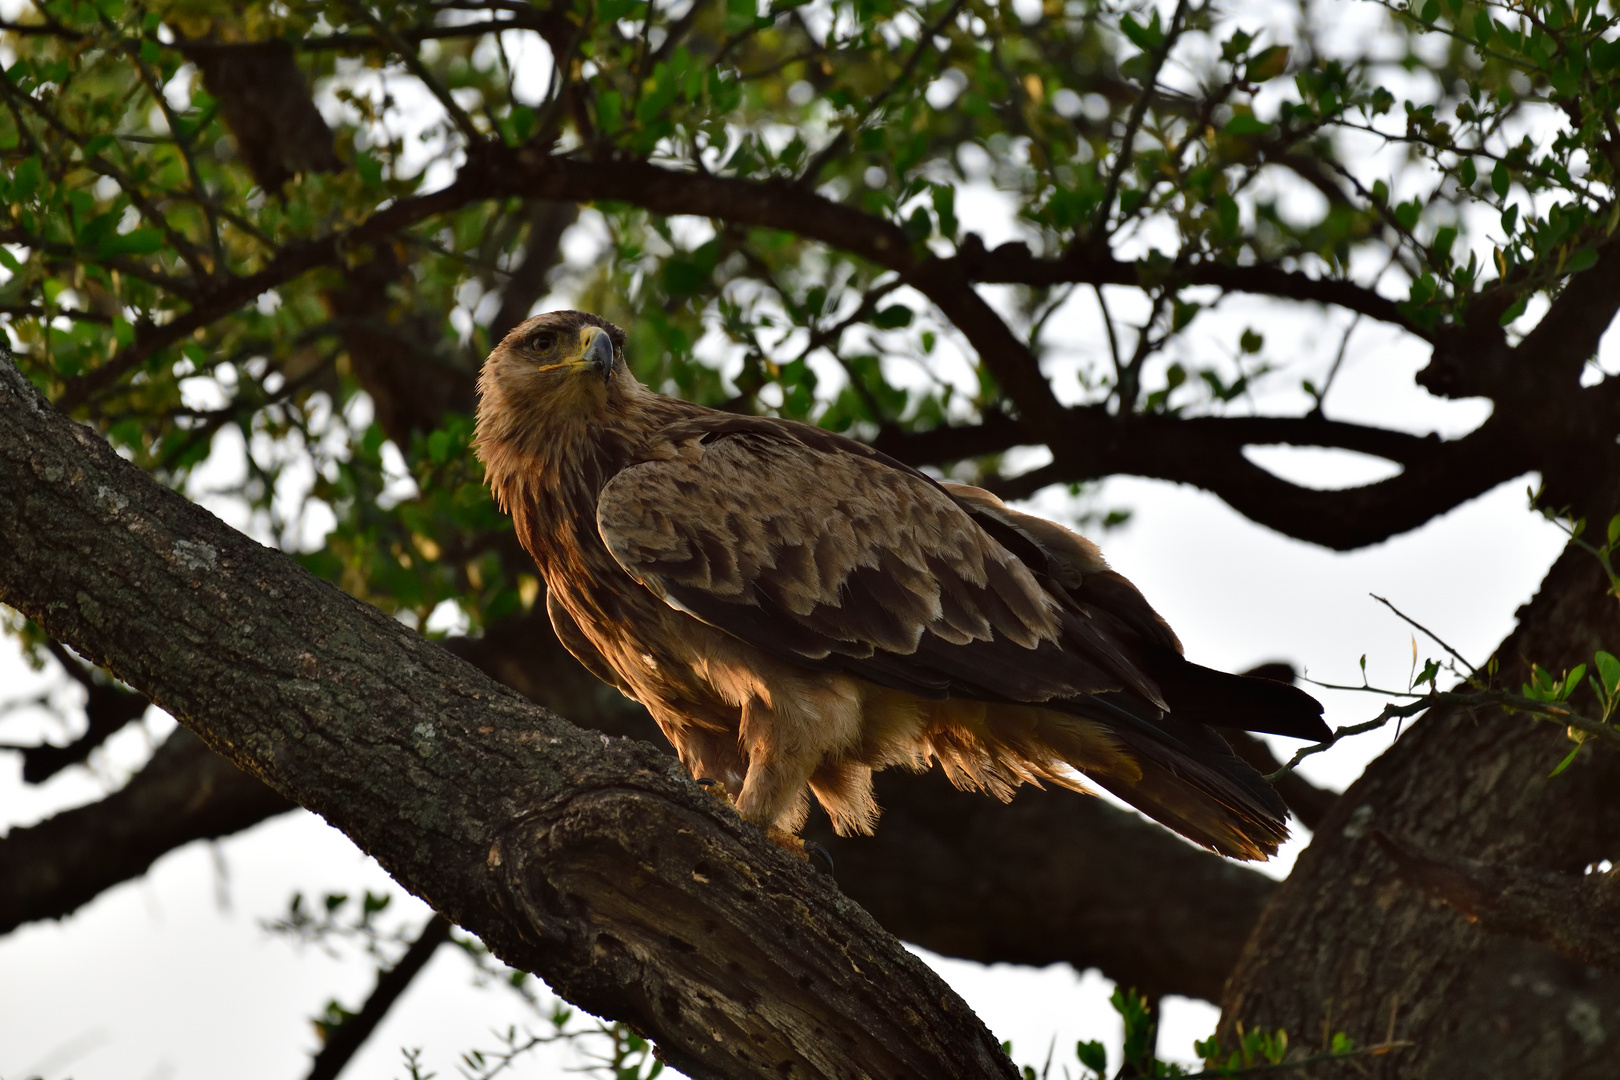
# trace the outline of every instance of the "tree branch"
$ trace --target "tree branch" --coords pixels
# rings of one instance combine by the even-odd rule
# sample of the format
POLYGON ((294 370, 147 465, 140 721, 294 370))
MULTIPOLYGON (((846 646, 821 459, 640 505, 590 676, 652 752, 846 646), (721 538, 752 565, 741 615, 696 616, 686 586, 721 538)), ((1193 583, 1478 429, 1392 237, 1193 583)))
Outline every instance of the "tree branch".
MULTIPOLYGON (((1184 421, 1168 417, 1111 417, 1097 408, 1063 409, 1028 349, 972 287, 967 260, 938 259, 911 245, 899 226, 781 181, 754 181, 681 172, 642 162, 573 160, 526 148, 511 154, 494 148, 465 165, 456 182, 437 193, 395 203, 347 234, 289 248, 254 275, 229 280, 198 306, 160 327, 141 327, 135 343, 106 364, 71 382, 58 403, 67 412, 160 349, 302 271, 330 262, 345 251, 475 199, 512 194, 567 203, 594 200, 628 201, 659 214, 692 214, 745 225, 789 230, 855 254, 902 274, 961 329, 1017 408, 1025 442, 1049 444, 1057 458, 1050 467, 1001 483, 1001 493, 1021 496, 1049 483, 1079 481, 1121 472, 1202 485, 1251 518, 1293 536, 1345 551, 1406 531, 1536 465, 1495 418, 1467 437, 1423 453, 1423 439, 1315 418, 1184 421), (1244 459, 1241 448, 1263 441, 1342 446, 1400 460, 1408 469, 1396 478, 1342 492, 1315 492, 1280 480, 1244 459)), ((1289 288, 1310 279, 1283 274, 1289 288)), ((1377 304, 1360 302, 1357 310, 1376 311, 1377 304)), ((1374 294, 1355 294, 1344 300, 1363 301, 1374 294)))
MULTIPOLYGON (((1180 271, 1180 282, 1187 286, 1213 286, 1225 290, 1335 306, 1403 328, 1426 341, 1432 334, 1407 318, 1394 302, 1367 288, 1347 280, 1312 277, 1302 272, 1265 264, 1243 265, 1214 262, 1194 262, 1180 271)), ((960 273, 970 280, 986 283, 1015 284, 1042 287, 1071 283, 1144 287, 1143 272, 1136 264, 1118 261, 1110 253, 1078 245, 1058 258, 1037 258, 1022 242, 1010 242, 991 250, 965 243, 957 255, 940 262, 961 264, 960 273)))
MULTIPOLYGON (((1213 1000, 1275 885, 1263 875, 1193 848, 1130 812, 1067 792, 1026 789, 1009 805, 954 790, 938 776, 894 771, 877 778, 884 817, 876 838, 836 838, 819 819, 808 832, 835 852, 838 885, 893 933, 942 954, 985 962, 1095 966, 1116 982, 1213 1000)), ((222 835, 293 807, 257 780, 229 765, 182 728, 123 792, 0 840, 0 934, 31 918, 60 917, 104 888, 138 875, 161 853, 202 836, 222 835), (146 851, 145 860, 119 861, 122 852, 146 851), (163 798, 138 795, 154 788, 163 798)), ((538 607, 534 614, 500 621, 479 638, 450 638, 445 647, 526 696, 612 736, 663 740, 645 711, 593 677, 564 652, 538 607)))
POLYGON ((293 804, 206 747, 194 734, 182 728, 171 734, 143 770, 121 790, 93 804, 62 812, 36 825, 12 829, 0 842, 0 935, 33 920, 64 917, 112 886, 142 875, 161 855, 193 841, 228 835, 293 808, 293 804))
POLYGON ((807 1075, 1014 1076, 1001 1047, 952 991, 828 881, 701 791, 671 759, 650 747, 581 731, 501 687, 377 611, 319 581, 142 474, 87 429, 54 413, 11 363, 0 363, 0 546, 14 553, 0 564, 0 598, 149 696, 218 749, 342 829, 407 888, 480 937, 505 962, 541 975, 560 995, 599 1015, 626 1021, 658 1044, 667 1061, 695 1076, 751 1077, 779 1068, 807 1075))
POLYGON ((346 1019, 341 1025, 327 1032, 321 1050, 316 1054, 306 1080, 335 1080, 378 1025, 399 997, 427 964, 440 945, 449 940, 452 924, 441 915, 435 914, 396 964, 379 972, 376 986, 359 1011, 346 1019))
POLYGON ((1110 978, 1151 995, 1170 993, 1215 1000, 1277 883, 1259 872, 1195 849, 1158 826, 1096 798, 1026 787, 1006 806, 976 794, 958 792, 940 775, 889 771, 875 778, 882 818, 874 837, 837 838, 819 817, 804 834, 826 845, 834 856, 839 886, 895 934, 935 952, 984 963, 1071 964, 1078 970, 1094 967, 1110 978))
MULTIPOLYGON (((985 483, 1004 498, 1024 498, 1051 484, 1082 482, 1120 473, 1192 484, 1214 493, 1250 519, 1287 535, 1338 550, 1351 550, 1409 530, 1541 464, 1521 445, 1519 431, 1499 414, 1462 439, 1446 440, 1327 420, 1321 417, 1233 417, 1115 416, 1097 405, 1066 408, 1061 438, 1048 444, 1056 460, 1030 472, 985 483), (1314 490, 1290 483, 1250 462, 1243 454, 1244 447, 1276 444, 1341 448, 1382 457, 1403 465, 1402 473, 1379 482, 1341 490, 1314 490)), ((941 428, 911 435, 885 431, 873 445, 911 464, 939 464, 1046 441, 1017 421, 1002 414, 991 414, 979 425, 941 428)))
POLYGON ((90 753, 127 724, 141 717, 149 704, 145 697, 109 680, 98 680, 87 667, 78 661, 56 641, 50 641, 47 646, 52 655, 72 679, 84 687, 87 697, 84 709, 87 722, 86 731, 66 745, 45 744, 6 748, 18 750, 23 758, 22 778, 27 784, 41 784, 65 768, 85 761, 90 753))
POLYGON ((312 269, 335 264, 356 246, 377 242, 400 230, 484 196, 485 178, 479 170, 464 170, 455 182, 436 192, 394 202, 351 230, 286 247, 253 274, 225 278, 202 293, 197 303, 160 325, 147 322, 137 325, 135 340, 105 363, 69 381, 55 403, 62 412, 72 412, 140 366, 160 350, 175 344, 265 293, 312 269))

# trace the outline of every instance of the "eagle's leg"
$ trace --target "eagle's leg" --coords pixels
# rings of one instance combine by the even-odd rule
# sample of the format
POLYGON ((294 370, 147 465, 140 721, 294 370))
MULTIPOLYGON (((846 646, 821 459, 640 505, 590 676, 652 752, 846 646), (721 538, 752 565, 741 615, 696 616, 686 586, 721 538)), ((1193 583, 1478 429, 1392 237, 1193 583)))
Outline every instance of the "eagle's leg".
POLYGON ((754 697, 743 706, 737 741, 747 762, 747 769, 735 805, 740 815, 763 826, 774 827, 791 836, 802 826, 808 811, 807 789, 809 780, 822 756, 821 748, 813 744, 807 724, 793 722, 794 716, 785 717, 754 697))
POLYGON ((740 751, 734 734, 690 725, 666 726, 665 730, 676 749, 682 763, 698 782, 710 781, 720 785, 720 792, 730 801, 743 785, 748 766, 740 751))

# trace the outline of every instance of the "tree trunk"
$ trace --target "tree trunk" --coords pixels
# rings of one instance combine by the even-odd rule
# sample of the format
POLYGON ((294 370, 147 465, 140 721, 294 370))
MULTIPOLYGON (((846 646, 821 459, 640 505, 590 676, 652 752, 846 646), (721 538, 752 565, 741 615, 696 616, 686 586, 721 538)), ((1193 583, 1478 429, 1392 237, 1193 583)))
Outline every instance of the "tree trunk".
MULTIPOLYGON (((1564 774, 1548 776, 1572 745, 1557 726, 1491 710, 1437 710, 1413 725, 1337 802, 1265 914, 1226 990, 1222 1030, 1228 1043, 1236 1027, 1286 1029, 1296 1047, 1312 1048, 1328 1033, 1343 1030, 1363 1046, 1392 1037, 1414 1045, 1362 1062, 1368 1076, 1415 1078, 1513 1076, 1522 1080, 1609 1080, 1620 1071, 1620 972, 1567 958, 1530 937, 1553 941, 1567 935, 1489 929, 1493 920, 1469 921, 1466 902, 1445 903, 1404 875, 1395 852, 1403 845, 1443 856, 1452 867, 1490 864, 1578 883, 1585 868, 1604 859, 1620 861, 1620 756, 1609 745, 1589 745, 1564 774)), ((1527 679, 1531 662, 1558 673, 1620 646, 1620 610, 1594 557, 1572 547, 1557 561, 1500 651, 1498 685, 1515 689, 1527 679)), ((1589 689, 1573 698, 1592 715, 1589 689)))

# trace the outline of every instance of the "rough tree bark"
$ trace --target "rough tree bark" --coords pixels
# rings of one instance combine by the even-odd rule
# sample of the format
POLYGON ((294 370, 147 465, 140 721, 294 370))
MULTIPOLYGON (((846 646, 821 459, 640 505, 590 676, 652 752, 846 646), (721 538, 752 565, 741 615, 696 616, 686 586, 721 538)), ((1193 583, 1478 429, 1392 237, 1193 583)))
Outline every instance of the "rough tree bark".
POLYGON ((657 1042, 666 1059, 694 1076, 1014 1076, 995 1039, 949 988, 825 878, 777 848, 685 777, 671 758, 650 746, 583 731, 536 707, 382 614, 307 574, 146 477, 89 430, 55 413, 7 359, 0 359, 0 550, 0 598, 143 693, 236 762, 344 831, 407 888, 480 938, 505 961, 543 976, 562 996, 600 1015, 626 1020, 657 1042))
MULTIPOLYGON (((1614 1077, 1620 1050, 1620 972, 1560 956, 1521 922, 1510 935, 1485 919, 1476 923, 1404 876, 1377 834, 1398 837, 1448 860, 1477 860, 1541 877, 1558 873, 1574 889, 1584 868, 1603 859, 1620 860, 1620 757, 1607 747, 1591 747, 1558 778, 1547 775, 1571 746, 1556 727, 1488 710, 1437 710, 1414 725, 1337 802, 1260 922, 1225 993, 1223 1027, 1286 1028, 1303 1045, 1332 1030, 1345 1030, 1360 1043, 1375 1043, 1391 1035, 1414 1046, 1365 1063, 1368 1076, 1414 1078, 1515 1076, 1572 1080, 1614 1077)), ((1558 560, 1499 652, 1502 686, 1518 687, 1533 661, 1556 672, 1589 661, 1595 649, 1620 647, 1620 609, 1592 556, 1571 548, 1558 560)), ((1594 907, 1567 917, 1612 918, 1612 908, 1594 907)))
MULTIPOLYGON (((954 790, 938 776, 891 772, 877 779, 884 821, 875 838, 837 838, 819 821, 806 832, 834 851, 839 888, 873 914, 888 931, 944 955, 981 961, 1097 967, 1105 976, 1154 996, 1170 993, 1215 1000, 1277 882, 1253 870, 1191 847, 1127 811, 1064 791, 1022 790, 1011 806, 954 790)), ((226 835, 291 808, 293 804, 208 749, 187 729, 179 729, 125 790, 0 838, 0 934, 30 920, 63 917, 105 889, 145 872, 155 858, 192 840, 226 835)), ((618 737, 662 739, 644 712, 576 666, 551 662, 546 650, 562 648, 536 618, 506 620, 487 637, 449 641, 456 653, 531 699, 618 737)))

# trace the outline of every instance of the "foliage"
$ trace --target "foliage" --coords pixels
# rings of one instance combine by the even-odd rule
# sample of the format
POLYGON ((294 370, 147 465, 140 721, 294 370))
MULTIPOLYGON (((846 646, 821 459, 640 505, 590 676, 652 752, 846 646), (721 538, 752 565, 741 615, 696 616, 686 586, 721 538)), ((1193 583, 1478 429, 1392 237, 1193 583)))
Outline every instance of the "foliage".
MULTIPOLYGON (((1287 1031, 1245 1030, 1239 1023, 1236 1046, 1224 1047, 1216 1035, 1195 1043, 1195 1051, 1203 1060, 1203 1068, 1195 1069, 1159 1059, 1154 1052, 1157 1021, 1154 1007, 1134 989, 1116 988, 1109 1001, 1123 1023, 1122 1065, 1118 1077, 1179 1077, 1188 1080, 1223 1077, 1244 1077, 1272 1073, 1286 1075, 1314 1066, 1386 1053, 1403 1045, 1389 1042, 1359 1049, 1344 1032, 1335 1032, 1318 1052, 1290 1055, 1287 1031)), ((1062 1065, 1062 1076, 1078 1075, 1079 1080, 1106 1080, 1109 1075, 1107 1050, 1100 1041, 1079 1041, 1074 1052, 1081 1072, 1073 1075, 1062 1065)), ((1024 1080, 1046 1080, 1053 1075, 1050 1057, 1039 1070, 1026 1064, 1022 1069, 1024 1080)))

